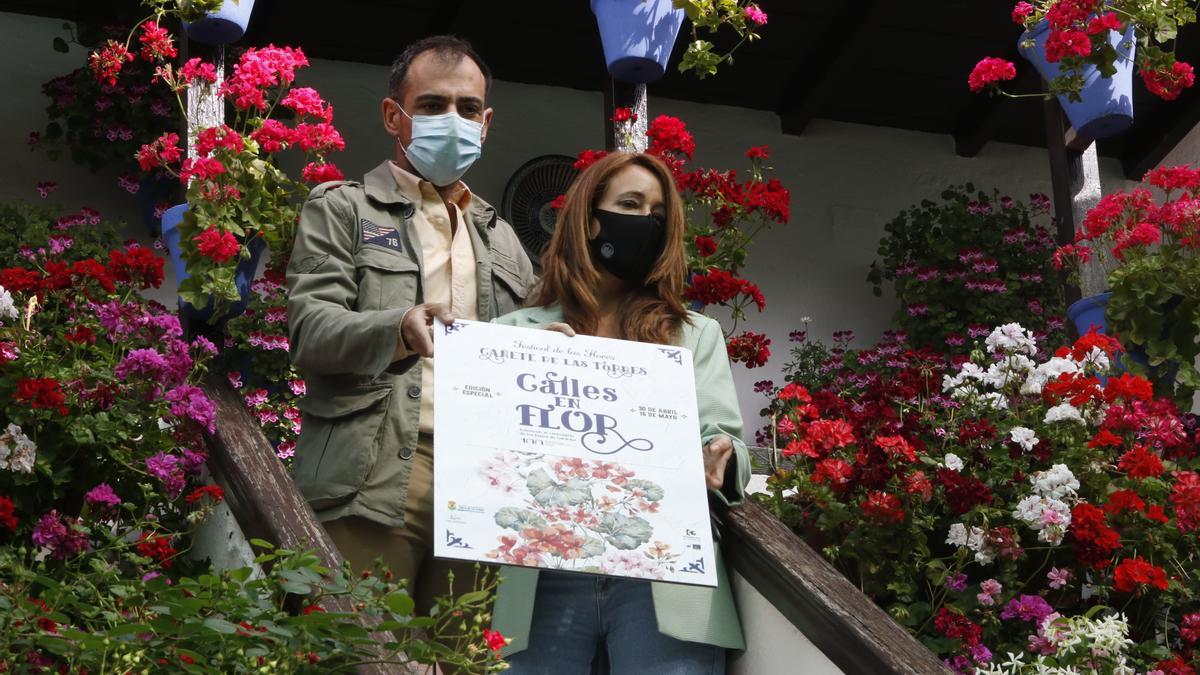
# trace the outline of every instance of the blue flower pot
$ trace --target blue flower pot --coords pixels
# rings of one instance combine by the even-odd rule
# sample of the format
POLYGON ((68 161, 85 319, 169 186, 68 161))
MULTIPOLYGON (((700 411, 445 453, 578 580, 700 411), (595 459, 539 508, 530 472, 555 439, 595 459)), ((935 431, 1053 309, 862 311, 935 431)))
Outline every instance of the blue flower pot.
POLYGON ((222 8, 197 21, 184 23, 184 28, 191 40, 214 45, 228 44, 239 40, 245 33, 256 0, 224 0, 222 8))
MULTIPOLYGON (((1095 66, 1086 66, 1083 71, 1085 84, 1080 94, 1082 100, 1074 103, 1062 94, 1058 98, 1072 125, 1079 134, 1095 139, 1111 137, 1128 129, 1134 121, 1132 96, 1135 47, 1133 25, 1129 24, 1124 32, 1109 31, 1109 41, 1119 56, 1115 63, 1117 71, 1111 78, 1102 77, 1095 66)), ((1044 19, 1031 31, 1023 33, 1018 44, 1021 55, 1031 62, 1048 83, 1060 74, 1060 64, 1047 62, 1045 54, 1045 44, 1049 34, 1049 24, 1044 19), (1028 40, 1033 40, 1033 47, 1024 46, 1028 40)))
MULTIPOLYGON (((235 272, 235 281, 241 300, 232 304, 229 309, 220 319, 227 319, 244 313, 261 257, 266 247, 266 242, 259 236, 249 242, 250 258, 239 262, 235 272)), ((188 207, 186 203, 169 208, 162 215, 162 237, 175 271, 176 287, 189 277, 182 255, 178 225, 182 220, 188 207)), ((199 321, 211 321, 214 313, 211 301, 203 309, 198 309, 181 299, 179 303, 179 312, 199 321)))
POLYGON ((1067 310, 1068 318, 1075 326, 1079 335, 1083 335, 1089 332, 1091 326, 1096 325, 1099 333, 1104 333, 1106 329, 1105 310, 1112 292, 1106 292, 1100 294, 1083 298, 1071 304, 1067 310))
POLYGON ((633 83, 647 83, 657 80, 665 74, 668 62, 685 14, 683 10, 674 8, 671 0, 589 0, 597 20, 608 70, 616 80, 633 83))
MULTIPOLYGON (((1067 314, 1080 335, 1086 334, 1094 324, 1100 333, 1107 333, 1107 324, 1105 314, 1106 307, 1111 297, 1111 291, 1083 298, 1068 307, 1067 314)), ((1146 351, 1132 345, 1124 345, 1127 351, 1113 365, 1113 374, 1120 374, 1127 370, 1123 361, 1131 361, 1144 367, 1152 380, 1160 381, 1168 385, 1173 383, 1178 370, 1177 365, 1168 365, 1151 366, 1146 351)), ((1108 379, 1101 377, 1102 384, 1108 379)))

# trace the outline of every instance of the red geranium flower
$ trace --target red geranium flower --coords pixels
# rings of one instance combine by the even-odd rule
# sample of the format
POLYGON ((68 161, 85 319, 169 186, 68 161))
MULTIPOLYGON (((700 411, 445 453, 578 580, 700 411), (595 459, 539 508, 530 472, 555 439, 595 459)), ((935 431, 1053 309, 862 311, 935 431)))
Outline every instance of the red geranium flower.
POLYGON ((139 538, 137 548, 139 554, 157 561, 165 569, 169 569, 172 565, 172 559, 178 552, 172 547, 170 538, 163 536, 154 535, 149 532, 142 532, 139 538))
POLYGON ((14 395, 15 400, 22 403, 28 403, 32 409, 50 409, 55 410, 64 417, 67 413, 64 396, 59 381, 53 378, 23 378, 17 382, 17 389, 14 395))
POLYGON ((205 485, 195 489, 185 498, 188 503, 194 503, 206 497, 210 498, 215 503, 219 503, 223 501, 224 495, 222 488, 216 485, 205 485))
POLYGON ((1147 62, 1140 71, 1147 89, 1164 100, 1175 100, 1183 90, 1192 86, 1195 81, 1195 75, 1192 66, 1186 62, 1176 61, 1171 66, 1169 71, 1154 69, 1147 62))
POLYGON ((1114 573, 1114 587, 1117 591, 1127 593, 1138 591, 1139 596, 1144 590, 1142 586, 1148 586, 1160 590, 1166 590, 1168 586, 1165 571, 1142 558, 1137 556, 1122 560, 1117 566, 1114 573))
POLYGON ((0 527, 8 529, 10 533, 16 530, 18 522, 15 516, 15 509, 14 504, 9 497, 0 496, 0 527))
POLYGON ((225 232, 214 226, 204 230, 194 238, 199 253, 218 264, 223 264, 239 253, 241 247, 235 236, 229 232, 225 232))
POLYGON ((900 499, 894 495, 880 491, 870 491, 862 503, 861 508, 865 516, 879 524, 900 523, 904 521, 906 515, 900 499))
POLYGON ((1139 445, 1123 454, 1118 463, 1118 467, 1132 478, 1143 478, 1159 476, 1163 473, 1164 469, 1161 459, 1145 446, 1139 445))
POLYGON ((701 257, 708 257, 712 255, 716 252, 718 247, 717 243, 712 237, 706 236, 698 236, 693 240, 701 257))
POLYGON ((494 651, 499 652, 507 644, 507 640, 500 632, 489 629, 484 629, 483 634, 487 646, 494 651))
POLYGON ((1015 65, 1009 61, 994 57, 985 57, 976 64, 969 76, 968 81, 971 92, 978 93, 991 86, 995 86, 1000 82, 1014 79, 1016 75, 1015 65))

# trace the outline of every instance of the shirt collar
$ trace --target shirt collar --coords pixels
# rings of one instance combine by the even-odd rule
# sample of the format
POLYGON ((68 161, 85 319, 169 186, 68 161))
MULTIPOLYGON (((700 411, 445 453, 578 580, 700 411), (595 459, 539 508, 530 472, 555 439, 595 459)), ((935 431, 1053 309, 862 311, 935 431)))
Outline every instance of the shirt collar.
MULTIPOLYGON (((435 187, 431 183, 404 169, 389 159, 387 164, 403 196, 410 201, 418 204, 423 202, 441 198, 435 187)), ((460 181, 463 188, 455 202, 461 212, 466 212, 472 200, 472 194, 469 187, 460 181)))

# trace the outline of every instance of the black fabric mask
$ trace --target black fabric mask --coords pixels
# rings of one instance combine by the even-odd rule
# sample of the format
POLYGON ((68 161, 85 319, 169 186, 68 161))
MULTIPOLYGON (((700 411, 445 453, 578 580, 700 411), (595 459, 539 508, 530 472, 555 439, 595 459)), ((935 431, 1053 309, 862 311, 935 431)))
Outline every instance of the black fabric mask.
POLYGON ((598 235, 590 241, 590 245, 596 261, 620 280, 643 287, 646 278, 663 251, 666 232, 666 226, 660 219, 652 215, 634 215, 596 209, 592 212, 600 227, 598 235))

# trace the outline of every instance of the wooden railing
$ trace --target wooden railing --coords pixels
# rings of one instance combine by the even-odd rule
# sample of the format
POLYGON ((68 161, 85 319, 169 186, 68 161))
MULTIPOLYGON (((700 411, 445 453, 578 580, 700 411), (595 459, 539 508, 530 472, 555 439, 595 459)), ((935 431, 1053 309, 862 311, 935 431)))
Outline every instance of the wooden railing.
MULTIPOLYGON (((911 675, 947 672, 941 662, 763 507, 751 501, 723 513, 723 548, 730 566, 749 582, 845 674, 911 675)), ((204 385, 205 392, 216 405, 217 431, 208 439, 208 467, 225 491, 228 504, 246 538, 262 538, 284 548, 314 551, 325 567, 340 568, 344 560, 289 476, 256 422, 224 378, 214 375, 204 385)), ((408 672, 401 666, 370 665, 359 670, 372 675, 408 672)), ((349 600, 337 597, 324 604, 328 611, 354 612, 349 600)))
MULTIPOLYGON (((311 509, 300 494, 283 463, 279 461, 257 422, 249 413, 238 396, 221 376, 215 374, 204 383, 204 391, 216 406, 216 432, 207 440, 208 468, 226 493, 226 501, 246 538, 260 538, 283 548, 313 551, 329 569, 340 569, 344 560, 311 509)), ((406 667, 372 664, 357 669, 363 675, 385 675, 411 672, 406 667)), ((332 612, 354 612, 353 604, 347 596, 322 601, 323 608, 332 612)), ((359 614, 368 630, 376 624, 367 617, 359 614)), ((379 643, 387 642, 390 636, 379 635, 379 643)))
MULTIPOLYGON (((910 635, 841 574, 764 507, 751 500, 723 513, 722 549, 731 568, 742 576, 835 665, 847 675, 929 675, 949 672, 934 654, 910 635)), ((796 673, 804 671, 797 663, 796 673)))

